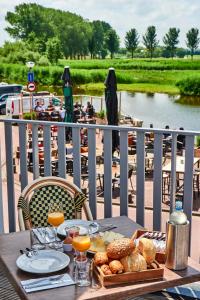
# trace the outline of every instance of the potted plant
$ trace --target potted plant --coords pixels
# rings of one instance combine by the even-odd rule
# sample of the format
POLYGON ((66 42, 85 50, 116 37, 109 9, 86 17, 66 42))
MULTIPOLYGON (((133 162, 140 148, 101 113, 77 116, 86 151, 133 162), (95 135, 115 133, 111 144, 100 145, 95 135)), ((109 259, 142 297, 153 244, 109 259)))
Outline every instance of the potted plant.
POLYGON ((101 111, 97 113, 98 123, 100 125, 105 125, 106 123, 106 114, 104 110, 99 110, 101 111))
MULTIPOLYGON (((36 120, 37 118, 36 113, 34 112, 28 112, 23 114, 23 119, 26 120, 36 120)), ((32 130, 32 124, 27 124, 27 128, 32 130)))

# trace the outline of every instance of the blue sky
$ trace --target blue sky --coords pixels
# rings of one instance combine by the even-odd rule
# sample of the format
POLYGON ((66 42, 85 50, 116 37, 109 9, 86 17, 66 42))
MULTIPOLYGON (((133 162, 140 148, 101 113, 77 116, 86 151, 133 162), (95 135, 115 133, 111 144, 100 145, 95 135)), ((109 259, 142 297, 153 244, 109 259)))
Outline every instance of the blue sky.
POLYGON ((158 39, 162 42, 163 35, 168 31, 169 27, 179 27, 181 31, 180 38, 180 46, 185 47, 185 33, 192 27, 196 27, 200 29, 200 20, 199 16, 200 10, 200 0, 55 0, 51 1, 47 0, 40 0, 36 1, 32 0, 0 0, 0 45, 2 45, 4 41, 10 39, 9 35, 5 31, 4 29, 7 25, 4 19, 7 11, 14 11, 14 7, 19 4, 24 2, 28 3, 33 2, 40 4, 47 7, 57 8, 70 11, 80 15, 85 18, 92 20, 100 19, 109 22, 117 32, 121 39, 122 46, 125 34, 130 28, 136 28, 141 36, 149 25, 155 25, 157 29, 158 39))

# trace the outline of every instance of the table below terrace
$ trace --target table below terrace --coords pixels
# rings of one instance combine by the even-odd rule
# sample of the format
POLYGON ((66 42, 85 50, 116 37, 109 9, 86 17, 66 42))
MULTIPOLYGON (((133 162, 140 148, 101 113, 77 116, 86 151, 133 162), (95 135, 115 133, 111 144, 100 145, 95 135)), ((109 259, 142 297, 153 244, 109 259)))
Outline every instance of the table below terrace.
MULTIPOLYGON (((101 288, 97 289, 87 288, 81 288, 74 286, 65 287, 44 291, 27 294, 26 295, 20 285, 20 280, 30 279, 36 277, 32 274, 25 273, 19 270, 16 265, 16 260, 19 255, 19 250, 29 246, 29 231, 24 231, 26 232, 13 233, 6 235, 0 235, 0 262, 3 264, 5 273, 10 280, 18 294, 20 295, 21 299, 32 300, 42 299, 43 300, 52 300, 57 299, 61 300, 90 299, 118 299, 122 300, 128 297, 142 295, 151 292, 157 291, 165 288, 188 283, 200 280, 200 265, 189 259, 189 266, 185 271, 173 272, 165 268, 164 273, 164 279, 151 282, 132 284, 131 285, 127 284, 110 288, 101 288)), ((98 221, 103 224, 108 223, 118 226, 114 231, 119 232, 130 237, 140 226, 125 216, 119 217, 111 218, 98 221)), ((61 271, 60 273, 71 272, 70 267, 61 271)))

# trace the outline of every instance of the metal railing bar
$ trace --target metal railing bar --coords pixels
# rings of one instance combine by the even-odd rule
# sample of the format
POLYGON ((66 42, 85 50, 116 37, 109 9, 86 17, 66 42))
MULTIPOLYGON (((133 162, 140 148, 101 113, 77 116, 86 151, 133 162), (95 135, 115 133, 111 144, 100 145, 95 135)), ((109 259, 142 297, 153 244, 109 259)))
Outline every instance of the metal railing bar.
POLYGON ((28 182, 28 178, 27 161, 27 136, 26 134, 27 130, 27 126, 24 124, 19 124, 19 142, 20 148, 19 146, 20 152, 19 158, 20 160, 20 175, 21 187, 21 191, 27 186, 28 182))
POLYGON ((6 162, 7 182, 7 188, 8 204, 8 208, 9 228, 9 232, 15 232, 16 230, 16 226, 15 207, 15 197, 14 186, 13 157, 13 150, 12 131, 12 124, 6 123, 5 124, 5 142, 6 158, 6 162))
POLYGON ((136 146, 137 160, 137 168, 136 187, 136 199, 137 203, 136 218, 136 222, 140 224, 142 226, 144 226, 144 210, 145 190, 145 154, 144 156, 145 148, 145 137, 143 132, 137 132, 137 142, 136 146))
POLYGON ((37 179, 38 178, 40 174, 39 173, 39 164, 38 147, 38 125, 33 123, 32 126, 32 150, 33 168, 33 179, 37 179))
POLYGON ((52 174, 51 157, 51 127, 49 126, 44 126, 44 158, 44 176, 51 176, 52 174))
POLYGON ((97 195, 96 186, 96 177, 97 179, 96 170, 96 130, 94 129, 89 129, 88 132, 88 167, 89 179, 88 177, 89 183, 89 203, 93 217, 95 220, 97 217, 97 206, 96 199, 97 195))
POLYGON ((124 215, 128 216, 128 132, 121 132, 120 135, 120 215, 124 215))
POLYGON ((163 153, 162 146, 162 135, 157 133, 156 133, 154 137, 154 166, 153 177, 154 175, 153 182, 153 229, 157 231, 161 231, 161 216, 162 206, 161 208, 162 202, 162 151, 163 153))
POLYGON ((177 144, 177 134, 173 134, 172 137, 172 142, 171 163, 171 167, 170 184, 170 212, 172 212, 174 210, 175 206, 176 188, 176 162, 177 144))
POLYGON ((80 189, 81 187, 81 165, 80 148, 80 129, 78 128, 72 128, 73 146, 73 164, 74 180, 74 184, 76 184, 80 189))
POLYGON ((103 176, 104 196, 105 205, 104 206, 104 216, 105 218, 112 217, 112 130, 105 130, 104 133, 104 172, 103 176))
POLYGON ((1 138, 0 140, 0 233, 4 233, 4 221, 3 206, 3 200, 2 185, 2 169, 1 154, 1 138))
POLYGON ((58 173, 60 177, 65 178, 66 178, 66 153, 65 138, 66 140, 65 133, 65 127, 63 126, 58 128, 58 141, 57 139, 58 145, 58 173))

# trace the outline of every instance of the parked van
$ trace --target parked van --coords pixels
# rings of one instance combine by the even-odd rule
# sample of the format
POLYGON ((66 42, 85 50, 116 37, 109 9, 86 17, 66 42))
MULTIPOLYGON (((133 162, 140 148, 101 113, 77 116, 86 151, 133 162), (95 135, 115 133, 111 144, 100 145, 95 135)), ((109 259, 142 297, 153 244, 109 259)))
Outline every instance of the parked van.
POLYGON ((6 114, 6 102, 8 97, 17 95, 21 93, 23 86, 21 85, 14 84, 0 83, 0 114, 6 114))

